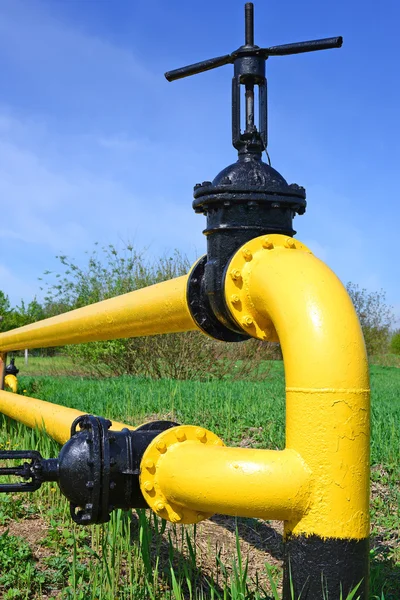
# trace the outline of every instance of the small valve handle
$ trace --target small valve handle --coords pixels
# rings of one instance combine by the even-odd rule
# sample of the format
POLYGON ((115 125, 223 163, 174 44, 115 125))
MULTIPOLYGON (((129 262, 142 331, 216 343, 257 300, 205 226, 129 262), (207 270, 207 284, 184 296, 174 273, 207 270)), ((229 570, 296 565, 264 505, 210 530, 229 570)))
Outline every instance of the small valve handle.
POLYGON ((31 462, 24 462, 23 464, 9 467, 0 467, 0 476, 15 476, 29 481, 18 483, 5 483, 0 484, 0 492, 30 492, 39 489, 44 480, 42 476, 42 467, 43 459, 39 452, 33 451, 0 451, 0 460, 17 460, 30 459, 31 462))

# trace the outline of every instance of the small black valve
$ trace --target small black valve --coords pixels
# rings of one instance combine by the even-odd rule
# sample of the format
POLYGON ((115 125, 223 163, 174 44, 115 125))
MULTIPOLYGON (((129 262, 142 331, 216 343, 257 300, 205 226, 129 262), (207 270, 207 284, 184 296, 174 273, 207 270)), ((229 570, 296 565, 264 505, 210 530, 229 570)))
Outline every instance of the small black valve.
POLYGON ((15 376, 19 373, 19 369, 15 366, 15 358, 12 358, 10 361, 9 365, 7 365, 5 371, 6 375, 13 375, 15 376))
POLYGON ((0 492, 29 492, 37 490, 46 481, 58 482, 61 492, 69 499, 71 516, 76 523, 84 525, 107 522, 112 511, 117 508, 148 508, 139 486, 140 463, 145 450, 151 441, 162 432, 178 424, 168 421, 157 421, 146 424, 134 430, 110 431, 111 421, 90 415, 82 415, 74 421, 71 428, 71 438, 62 448, 57 459, 45 459, 36 451, 0 451, 0 460, 31 460, 20 465, 0 468, 0 476, 18 476, 25 482, 0 484, 0 492))

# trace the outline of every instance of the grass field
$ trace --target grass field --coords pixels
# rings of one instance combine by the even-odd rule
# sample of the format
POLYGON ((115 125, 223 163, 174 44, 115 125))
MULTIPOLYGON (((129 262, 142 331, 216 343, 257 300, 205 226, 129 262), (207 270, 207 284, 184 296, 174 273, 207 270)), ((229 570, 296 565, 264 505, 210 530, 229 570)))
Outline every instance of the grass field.
MULTIPOLYGON (((69 517, 67 504, 56 488, 48 484, 35 494, 0 497, 0 598, 85 599, 192 599, 257 600, 279 597, 281 580, 282 534, 281 524, 253 519, 236 519, 218 516, 196 527, 169 525, 145 511, 129 513, 116 512, 108 525, 85 528, 75 527, 69 517)), ((280 449, 284 448, 284 375, 282 362, 272 362, 267 381, 247 383, 243 381, 202 382, 152 381, 125 377, 109 379, 90 379, 80 376, 71 377, 71 363, 57 359, 31 359, 25 372, 22 358, 18 365, 21 370, 20 385, 25 394, 136 425, 155 418, 166 418, 189 424, 201 424, 223 438, 226 444, 280 449), (52 376, 37 375, 48 371, 52 376)), ((399 469, 400 427, 400 368, 373 366, 371 370, 372 401, 371 598, 400 599, 400 549, 399 534, 400 512, 399 469)), ((46 457, 55 456, 59 449, 52 440, 1 416, 0 447, 15 449, 38 449, 46 457)))

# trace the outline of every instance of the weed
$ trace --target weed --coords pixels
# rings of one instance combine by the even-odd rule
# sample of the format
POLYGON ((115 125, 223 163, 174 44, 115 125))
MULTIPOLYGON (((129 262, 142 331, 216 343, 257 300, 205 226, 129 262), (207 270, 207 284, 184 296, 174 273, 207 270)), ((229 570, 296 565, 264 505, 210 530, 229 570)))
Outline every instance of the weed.
MULTIPOLYGON (((14 563, 0 571, 8 576, 7 585, 1 583, 0 596, 4 598, 56 598, 62 600, 179 600, 278 600, 280 592, 281 569, 276 565, 267 565, 265 574, 260 567, 258 577, 250 577, 251 563, 242 552, 239 532, 230 559, 220 553, 214 554, 214 564, 204 571, 196 528, 172 526, 143 509, 134 513, 114 511, 110 523, 100 527, 78 528, 71 523, 67 502, 51 483, 42 486, 39 494, 0 496, 0 524, 8 526, 14 521, 30 519, 36 512, 47 524, 39 543, 44 555, 37 564, 28 544, 9 534, 3 535, 0 561, 12 556, 14 563)), ((279 449, 284 448, 284 386, 283 365, 279 361, 270 363, 269 378, 262 382, 235 381, 234 389, 230 381, 197 381, 151 380, 126 376, 112 379, 91 379, 56 377, 21 377, 20 385, 29 395, 133 424, 168 416, 182 423, 199 424, 212 430, 229 444, 279 449)), ((378 600, 397 600, 400 587, 400 554, 397 531, 400 518, 398 449, 400 444, 400 398, 400 369, 372 366, 371 371, 372 397, 372 479, 371 598, 378 600)), ((46 436, 0 415, 0 447, 16 449, 38 449, 45 457, 55 457, 59 451, 58 445, 46 436)), ((246 520, 238 519, 238 531, 246 520)), ((209 550, 211 555, 216 552, 211 544, 209 550)), ((254 529, 262 524, 253 522, 254 529)))

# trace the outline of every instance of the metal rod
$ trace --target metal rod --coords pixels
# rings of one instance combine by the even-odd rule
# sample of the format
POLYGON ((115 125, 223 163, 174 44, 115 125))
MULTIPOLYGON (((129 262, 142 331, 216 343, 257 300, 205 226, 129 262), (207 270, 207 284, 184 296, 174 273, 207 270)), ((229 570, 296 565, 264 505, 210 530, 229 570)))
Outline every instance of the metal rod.
POLYGON ((246 109, 246 115, 245 124, 246 132, 250 132, 254 131, 254 84, 246 84, 245 91, 246 105, 245 103, 246 109))
POLYGON ((249 45, 254 46, 254 8, 253 3, 246 3, 245 6, 245 45, 249 45))
POLYGON ((293 43, 265 48, 261 52, 267 56, 278 56, 291 55, 308 52, 330 49, 339 48, 343 45, 343 37, 339 36, 340 37, 327 38, 316 40, 293 43))
POLYGON ((196 63, 190 65, 166 72, 164 77, 170 82, 189 76, 193 75, 225 65, 234 62, 230 54, 210 59, 196 63))

